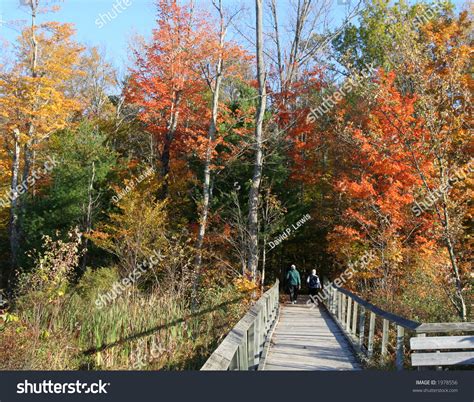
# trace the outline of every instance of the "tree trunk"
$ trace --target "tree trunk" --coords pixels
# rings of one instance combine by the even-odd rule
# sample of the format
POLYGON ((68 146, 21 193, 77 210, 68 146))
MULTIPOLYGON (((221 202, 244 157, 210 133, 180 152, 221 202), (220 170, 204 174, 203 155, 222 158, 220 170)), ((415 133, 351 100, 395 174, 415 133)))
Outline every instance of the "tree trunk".
MULTIPOLYGON (((36 142, 35 139, 35 126, 31 120, 28 124, 28 140, 24 145, 24 159, 23 176, 22 178, 25 183, 30 175, 31 171, 34 166, 35 152, 33 147, 36 142)), ((30 36, 32 47, 30 73, 32 78, 37 78, 38 48, 38 42, 36 36, 36 20, 38 4, 38 0, 31 0, 29 4, 31 11, 31 38, 30 36)), ((33 112, 36 112, 37 108, 37 102, 33 101, 32 108, 33 112)))
POLYGON ((262 0, 256 0, 256 26, 257 38, 256 42, 257 64, 257 70, 259 89, 259 99, 256 117, 255 140, 255 152, 254 169, 249 196, 249 212, 248 225, 249 241, 248 248, 249 252, 247 264, 247 269, 255 281, 258 265, 258 199, 263 167, 263 124, 267 98, 265 84, 266 86, 265 67, 263 49, 263 9, 262 0))
MULTIPOLYGON (((457 299, 457 303, 455 306, 461 319, 466 322, 467 318, 467 309, 462 289, 463 287, 459 270, 456 253, 453 240, 451 236, 451 222, 448 207, 448 196, 446 192, 442 192, 442 212, 435 202, 433 206, 440 224, 443 229, 444 243, 448 252, 451 266, 452 276, 455 282, 455 292, 457 299)), ((411 153, 414 166, 417 171, 428 194, 432 195, 430 186, 415 156, 413 149, 407 146, 411 153)), ((446 172, 444 167, 445 161, 443 157, 439 155, 435 155, 439 166, 439 178, 441 185, 447 182, 446 172)))
POLYGON ((459 272, 455 250, 449 235, 447 235, 446 244, 448 251, 452 268, 454 273, 455 279, 456 296, 457 296, 460 306, 458 306, 458 310, 460 317, 463 321, 467 321, 467 309, 466 305, 462 291, 462 284, 459 272))
MULTIPOLYGON (((18 254, 20 238, 20 233, 19 212, 21 209, 21 205, 17 189, 20 179, 20 161, 21 157, 20 136, 19 130, 15 129, 13 135, 14 142, 13 149, 12 172, 10 193, 11 197, 11 203, 9 225, 9 229, 11 261, 11 274, 16 268, 18 264, 18 254)), ((31 10, 31 39, 32 48, 30 70, 31 78, 37 78, 38 44, 36 36, 36 18, 38 6, 38 0, 32 0, 28 3, 31 10)), ((29 140, 24 146, 24 167, 22 179, 25 184, 30 174, 33 155, 31 147, 35 133, 35 128, 31 120, 28 124, 28 134, 29 140)), ((36 111, 36 105, 33 100, 32 111, 36 111)))
POLYGON ((169 184, 170 162, 171 145, 172 145, 177 127, 179 113, 178 108, 180 101, 180 92, 176 93, 171 112, 171 115, 166 134, 164 140, 163 148, 160 159, 161 165, 161 171, 163 179, 163 186, 161 190, 160 199, 164 199, 168 194, 169 184))
POLYGON ((225 35, 224 17, 222 7, 222 3, 220 0, 219 5, 220 21, 219 56, 216 71, 216 79, 214 88, 211 88, 213 94, 211 118, 208 133, 208 142, 206 151, 204 171, 203 197, 198 236, 196 245, 197 251, 195 266, 197 278, 197 282, 199 282, 199 273, 202 262, 202 248, 206 232, 211 194, 211 164, 213 144, 217 131, 217 122, 219 106, 219 101, 222 78, 223 57, 222 52, 224 47, 225 35))
POLYGON ((83 250, 84 254, 82 260, 81 266, 81 270, 84 272, 86 268, 88 259, 87 258, 87 250, 89 243, 88 236, 92 230, 92 215, 94 202, 93 198, 94 184, 96 171, 95 168, 95 162, 92 162, 92 170, 91 177, 88 190, 88 203, 86 213, 85 232, 86 236, 84 236, 83 250))
MULTIPOLYGON (((442 197, 443 218, 441 223, 444 229, 445 244, 449 255, 452 271, 455 281, 455 290, 459 305, 457 306, 460 317, 463 321, 467 321, 467 309, 462 290, 462 284, 455 250, 451 235, 451 222, 448 207, 448 201, 446 192, 443 192, 442 197)), ((441 183, 445 183, 447 181, 445 173, 443 168, 441 168, 441 183)))
POLYGON ((170 159, 170 152, 173 136, 172 131, 171 133, 169 129, 165 135, 163 147, 160 160, 161 162, 161 172, 163 179, 163 185, 161 191, 161 197, 159 197, 163 199, 167 197, 169 185, 170 159))
POLYGON ((18 214, 19 206, 19 196, 17 188, 19 183, 20 157, 21 150, 20 149, 20 133, 18 129, 15 129, 13 135, 14 140, 13 149, 13 155, 11 171, 11 183, 10 188, 11 204, 10 213, 9 228, 11 263, 11 270, 10 274, 17 268, 19 244, 19 224, 18 220, 19 218, 18 214))

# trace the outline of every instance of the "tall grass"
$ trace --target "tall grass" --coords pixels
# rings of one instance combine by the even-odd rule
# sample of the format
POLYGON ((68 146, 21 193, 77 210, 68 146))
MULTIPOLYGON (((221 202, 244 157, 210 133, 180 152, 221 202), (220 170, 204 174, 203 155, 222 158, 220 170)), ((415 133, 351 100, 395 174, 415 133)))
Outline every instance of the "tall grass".
POLYGON ((0 365, 4 369, 105 369, 109 370, 122 369, 198 369, 219 341, 228 331, 246 309, 246 304, 232 285, 222 289, 211 289, 201 296, 202 303, 198 310, 192 311, 185 299, 176 294, 152 292, 145 295, 135 288, 100 310, 95 306, 94 299, 73 291, 63 299, 49 303, 34 303, 30 300, 19 304, 18 315, 20 320, 3 326, 3 349, 0 341, 0 350, 9 353, 16 348, 35 347, 45 351, 42 355, 37 353, 16 354, 14 359, 4 359, 0 365), (61 356, 52 367, 49 357, 53 354, 61 356), (17 336, 6 336, 13 331, 17 336))

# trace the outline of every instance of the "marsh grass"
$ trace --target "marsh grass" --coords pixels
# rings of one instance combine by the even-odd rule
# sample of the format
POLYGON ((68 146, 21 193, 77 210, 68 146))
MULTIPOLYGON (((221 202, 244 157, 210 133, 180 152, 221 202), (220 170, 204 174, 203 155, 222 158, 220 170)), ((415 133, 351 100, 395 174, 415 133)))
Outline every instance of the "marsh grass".
POLYGON ((1 324, 0 351, 8 355, 0 364, 2 369, 37 369, 41 370, 82 369, 96 370, 199 369, 221 337, 225 335, 246 309, 245 298, 230 284, 227 288, 209 290, 201 296, 202 303, 196 311, 192 311, 182 295, 171 293, 161 294, 157 291, 144 293, 134 288, 102 309, 96 308, 93 297, 87 297, 74 291, 61 298, 45 304, 40 294, 30 294, 27 299, 20 300, 17 308, 18 321, 1 324))

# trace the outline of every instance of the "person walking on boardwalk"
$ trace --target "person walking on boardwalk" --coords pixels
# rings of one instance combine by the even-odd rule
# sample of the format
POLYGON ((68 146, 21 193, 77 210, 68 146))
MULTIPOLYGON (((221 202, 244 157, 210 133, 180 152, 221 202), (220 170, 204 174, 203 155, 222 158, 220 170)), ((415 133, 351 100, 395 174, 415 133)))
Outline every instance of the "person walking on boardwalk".
POLYGON ((290 300, 291 304, 296 304, 298 295, 298 290, 302 289, 301 288, 301 280, 299 272, 297 270, 295 265, 291 265, 291 268, 287 274, 286 279, 289 290, 290 296, 290 300))
POLYGON ((313 269, 311 273, 308 277, 307 279, 307 283, 309 288, 309 292, 311 301, 318 306, 318 302, 317 297, 320 291, 321 287, 321 283, 315 269, 313 269))

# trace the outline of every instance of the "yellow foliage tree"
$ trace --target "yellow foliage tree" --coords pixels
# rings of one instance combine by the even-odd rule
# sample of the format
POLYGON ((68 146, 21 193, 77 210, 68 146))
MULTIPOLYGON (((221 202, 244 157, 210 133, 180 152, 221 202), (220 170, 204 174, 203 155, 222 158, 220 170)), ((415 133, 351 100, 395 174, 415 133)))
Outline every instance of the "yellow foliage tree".
POLYGON ((11 67, 0 72, 0 124, 4 138, 2 151, 7 153, 6 169, 9 173, 9 191, 8 198, 10 202, 9 232, 11 255, 11 264, 13 268, 17 265, 17 255, 19 246, 20 230, 18 219, 20 204, 19 196, 29 187, 34 187, 36 177, 32 175, 41 156, 37 152, 44 147, 44 141, 51 133, 66 126, 75 112, 79 110, 79 104, 72 97, 69 88, 72 78, 82 73, 77 69, 79 57, 84 49, 73 40, 74 30, 71 24, 63 24, 56 22, 37 24, 36 20, 39 9, 39 0, 35 0, 28 3, 31 10, 31 25, 23 30, 17 42, 16 59, 11 67))

